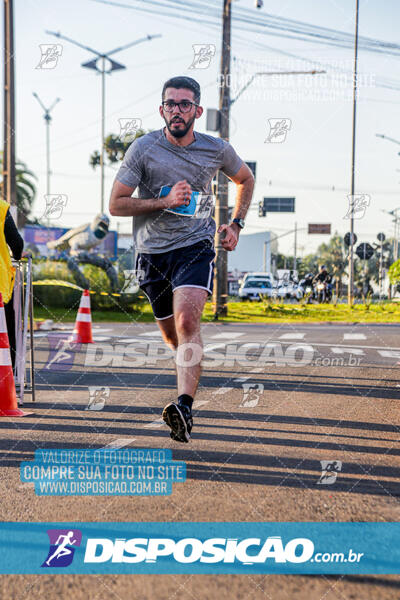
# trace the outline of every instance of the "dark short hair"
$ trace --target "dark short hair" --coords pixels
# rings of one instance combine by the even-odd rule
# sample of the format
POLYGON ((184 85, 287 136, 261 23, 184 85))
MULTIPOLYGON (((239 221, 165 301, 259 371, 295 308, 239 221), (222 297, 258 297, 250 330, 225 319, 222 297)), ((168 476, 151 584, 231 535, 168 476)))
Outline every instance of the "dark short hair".
POLYGON ((192 78, 184 76, 179 76, 171 78, 165 82, 162 91, 162 101, 164 101, 164 97, 166 89, 169 88, 181 89, 183 88, 188 89, 192 91, 194 95, 194 100, 198 105, 200 102, 200 98, 201 94, 200 87, 199 83, 192 78))

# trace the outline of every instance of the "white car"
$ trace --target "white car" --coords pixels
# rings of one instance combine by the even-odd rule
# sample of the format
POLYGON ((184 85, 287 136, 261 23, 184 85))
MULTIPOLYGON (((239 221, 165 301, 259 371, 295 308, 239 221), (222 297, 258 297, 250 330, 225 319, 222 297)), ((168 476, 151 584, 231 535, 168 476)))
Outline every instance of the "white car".
POLYGON ((268 279, 252 279, 246 278, 239 288, 239 297, 243 300, 260 300, 262 296, 271 297, 273 290, 272 282, 268 279))
POLYGON ((244 275, 244 277, 238 282, 241 284, 246 284, 248 279, 249 280, 263 280, 261 281, 269 280, 274 285, 275 279, 272 273, 266 272, 249 272, 244 275))

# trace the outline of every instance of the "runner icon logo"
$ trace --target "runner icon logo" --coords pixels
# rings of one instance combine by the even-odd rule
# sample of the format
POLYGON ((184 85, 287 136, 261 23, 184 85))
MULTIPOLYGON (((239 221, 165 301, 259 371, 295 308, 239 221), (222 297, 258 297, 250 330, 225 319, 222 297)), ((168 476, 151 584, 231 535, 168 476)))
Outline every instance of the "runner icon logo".
POLYGON ((239 407, 253 408, 257 406, 260 398, 264 391, 264 385, 257 383, 251 383, 247 384, 242 384, 243 392, 243 398, 241 403, 239 407))
POLYGON ((50 546, 48 554, 44 562, 40 567, 51 567, 55 568, 68 566, 72 563, 75 551, 75 548, 81 546, 82 537, 82 533, 80 530, 70 529, 52 529, 47 531, 48 537, 49 535, 50 546))
POLYGON ((319 480, 318 480, 317 484, 324 485, 331 485, 336 482, 338 472, 342 471, 342 461, 328 461, 325 460, 321 461, 320 460, 322 473, 319 480))
POLYGON ((130 143, 134 140, 139 129, 141 129, 142 124, 142 120, 139 118, 120 118, 118 120, 120 128, 120 132, 118 137, 121 142, 126 143, 130 143))
POLYGON ((211 60, 214 56, 216 52, 216 46, 212 44, 192 44, 194 55, 192 63, 189 67, 189 69, 206 69, 210 66, 211 60))
POLYGON ((63 46, 59 44, 38 44, 41 52, 41 57, 39 63, 36 67, 36 69, 52 69, 57 66, 58 60, 62 53, 63 46))
POLYGON ((89 386, 89 403, 85 410, 90 410, 99 411, 103 409, 107 400, 109 399, 110 395, 110 388, 102 386, 96 387, 98 386, 89 386))
POLYGON ((286 139, 287 133, 291 128, 291 119, 287 118, 273 118, 268 120, 270 130, 268 135, 264 143, 283 143, 286 139))

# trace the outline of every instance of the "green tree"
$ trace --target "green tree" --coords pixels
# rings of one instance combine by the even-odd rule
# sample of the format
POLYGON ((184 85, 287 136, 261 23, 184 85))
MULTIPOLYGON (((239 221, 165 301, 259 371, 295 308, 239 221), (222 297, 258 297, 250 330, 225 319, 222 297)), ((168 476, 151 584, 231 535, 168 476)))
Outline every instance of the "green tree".
POLYGON ((395 286, 397 291, 400 291, 400 259, 396 261, 390 266, 388 273, 390 283, 395 286))
MULTIPOLYGON (((17 204, 19 219, 19 226, 23 226, 28 223, 38 224, 38 219, 29 217, 33 208, 33 204, 36 197, 37 190, 36 185, 37 178, 34 173, 27 168, 26 164, 21 161, 16 161, 16 182, 17 204)), ((0 191, 1 197, 4 198, 2 169, 3 171, 3 152, 0 155, 0 171, 1 169, 0 191)))
MULTIPOLYGON (((122 141, 119 135, 111 134, 106 137, 104 141, 104 147, 109 164, 114 164, 121 161, 124 157, 127 150, 132 142, 138 138, 146 134, 146 130, 140 129, 136 131, 134 139, 127 142, 122 141)), ((94 170, 100 163, 100 153, 96 150, 90 155, 89 163, 94 170)))

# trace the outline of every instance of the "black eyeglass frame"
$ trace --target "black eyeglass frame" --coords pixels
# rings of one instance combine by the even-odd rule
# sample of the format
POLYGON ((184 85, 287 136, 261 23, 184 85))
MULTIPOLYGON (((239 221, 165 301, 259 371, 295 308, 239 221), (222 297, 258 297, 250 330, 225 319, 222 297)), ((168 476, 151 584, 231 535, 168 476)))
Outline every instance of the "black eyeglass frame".
POLYGON ((197 104, 191 101, 187 100, 183 100, 179 102, 176 102, 172 100, 166 100, 168 101, 164 101, 161 103, 165 111, 170 113, 174 111, 175 107, 178 106, 180 112, 184 114, 190 112, 193 106, 198 107, 199 107, 199 104, 197 104), (189 104, 192 106, 186 111, 182 110, 181 104, 184 102, 189 104), (171 110, 167 110, 165 105, 168 103, 173 103, 174 105, 171 110))

